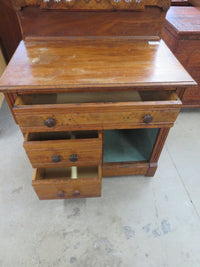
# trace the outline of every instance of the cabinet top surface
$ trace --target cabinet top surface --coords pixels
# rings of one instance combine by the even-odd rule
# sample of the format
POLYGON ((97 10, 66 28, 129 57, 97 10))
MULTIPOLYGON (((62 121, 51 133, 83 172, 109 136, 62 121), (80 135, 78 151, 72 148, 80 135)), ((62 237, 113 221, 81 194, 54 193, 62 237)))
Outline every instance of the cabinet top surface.
POLYGON ((194 81, 172 54, 163 41, 157 42, 125 40, 107 39, 85 40, 74 39, 62 41, 21 41, 16 51, 0 81, 0 90, 10 92, 30 92, 37 91, 42 93, 54 90, 74 91, 109 90, 116 90, 132 88, 137 88, 142 90, 145 87, 150 90, 157 87, 161 89, 165 87, 185 87, 195 85, 194 81))
POLYGON ((194 7, 171 7, 168 12, 166 18, 167 22, 171 24, 172 28, 173 27, 177 34, 184 34, 184 33, 188 35, 191 34, 195 34, 199 36, 200 36, 200 8, 194 7))

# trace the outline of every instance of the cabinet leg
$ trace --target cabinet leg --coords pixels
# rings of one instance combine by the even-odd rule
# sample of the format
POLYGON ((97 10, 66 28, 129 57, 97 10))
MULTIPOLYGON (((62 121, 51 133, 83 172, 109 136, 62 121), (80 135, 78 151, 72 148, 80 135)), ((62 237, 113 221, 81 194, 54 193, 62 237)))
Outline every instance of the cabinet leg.
POLYGON ((147 177, 153 177, 157 169, 158 164, 155 162, 151 163, 150 162, 148 170, 146 174, 147 177))
POLYGON ((149 168, 146 174, 146 176, 150 177, 154 176, 155 173, 157 169, 157 163, 158 161, 163 148, 167 137, 170 130, 170 128, 161 128, 159 131, 154 147, 152 153, 150 160, 149 168))
POLYGON ((17 97, 17 94, 8 93, 4 93, 4 95, 5 97, 11 112, 16 123, 17 125, 17 123, 14 112, 13 113, 13 108, 15 101, 17 97))

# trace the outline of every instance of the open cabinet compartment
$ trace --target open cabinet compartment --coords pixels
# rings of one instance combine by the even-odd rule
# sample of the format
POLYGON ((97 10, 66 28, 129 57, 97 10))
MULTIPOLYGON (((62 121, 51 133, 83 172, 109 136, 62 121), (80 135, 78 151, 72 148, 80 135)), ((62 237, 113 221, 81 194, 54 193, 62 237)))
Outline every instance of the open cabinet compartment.
POLYGON ((104 133, 103 152, 103 164, 102 166, 103 176, 109 176, 132 175, 147 175, 148 171, 150 167, 150 162, 154 147, 156 143, 160 130, 159 128, 145 128, 143 129, 106 130, 104 133))
POLYGON ((134 129, 112 130, 106 130, 104 133, 104 148, 103 161, 104 163, 125 162, 132 162, 149 161, 158 133, 159 129, 155 128, 147 129, 134 129))

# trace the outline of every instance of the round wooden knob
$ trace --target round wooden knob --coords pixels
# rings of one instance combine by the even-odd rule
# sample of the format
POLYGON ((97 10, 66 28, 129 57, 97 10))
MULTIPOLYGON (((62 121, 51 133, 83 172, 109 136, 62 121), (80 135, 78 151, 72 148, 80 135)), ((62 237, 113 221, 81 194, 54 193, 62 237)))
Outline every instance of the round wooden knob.
POLYGON ((153 120, 152 116, 147 114, 147 115, 144 116, 143 121, 145 123, 151 123, 153 120))
POLYGON ((52 159, 52 162, 56 163, 61 161, 61 159, 59 155, 54 155, 52 159))
POLYGON ((80 191, 79 190, 75 190, 72 195, 72 196, 76 197, 80 196, 80 191))
POLYGON ((62 198, 65 196, 65 192, 63 190, 59 190, 57 194, 57 197, 62 198))
POLYGON ((77 154, 72 154, 69 159, 71 162, 77 162, 78 160, 78 158, 77 154))
POLYGON ((51 127, 55 126, 55 122, 53 118, 49 118, 44 122, 45 126, 50 127, 51 127))

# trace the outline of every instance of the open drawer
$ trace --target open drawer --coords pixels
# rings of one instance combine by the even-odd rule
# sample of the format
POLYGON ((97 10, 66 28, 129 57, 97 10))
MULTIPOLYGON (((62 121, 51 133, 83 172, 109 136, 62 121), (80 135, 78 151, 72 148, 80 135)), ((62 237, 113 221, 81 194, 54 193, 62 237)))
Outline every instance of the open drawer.
POLYGON ((23 132, 61 131, 68 130, 88 130, 136 128, 155 127, 167 127, 172 126, 177 117, 182 104, 177 95, 171 91, 150 91, 131 91, 129 92, 101 92, 79 93, 69 93, 38 95, 24 95, 18 96, 13 109, 18 123, 20 126, 23 132))
POLYGON ((75 167, 53 168, 47 169, 43 168, 39 169, 35 169, 35 172, 33 178, 32 184, 37 195, 40 200, 49 199, 56 199, 79 198, 97 197, 101 196, 101 185, 102 181, 101 166, 92 166, 88 167, 75 167))
POLYGON ((102 160, 102 136, 101 132, 95 131, 83 131, 71 132, 48 132, 26 133, 25 136, 24 147, 31 163, 34 168, 38 168, 45 167, 45 168, 52 167, 77 166, 100 165, 102 160))

